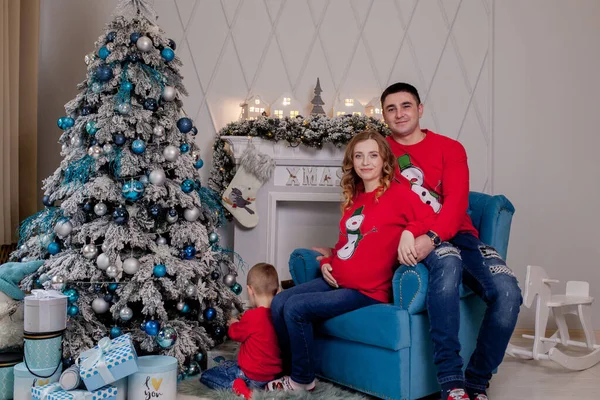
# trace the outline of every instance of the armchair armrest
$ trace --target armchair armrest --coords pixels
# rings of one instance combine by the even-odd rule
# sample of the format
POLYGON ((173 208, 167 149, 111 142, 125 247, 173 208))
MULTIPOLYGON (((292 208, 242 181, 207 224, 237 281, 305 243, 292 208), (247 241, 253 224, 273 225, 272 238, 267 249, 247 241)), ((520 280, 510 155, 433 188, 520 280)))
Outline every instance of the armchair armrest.
POLYGON ((414 267, 402 265, 396 270, 392 281, 393 297, 394 305, 408 311, 409 314, 418 314, 426 309, 426 297, 427 293, 429 276, 427 268, 421 263, 414 267))
POLYGON ((300 248, 294 250, 290 256, 289 263, 289 268, 292 279, 296 285, 307 282, 321 276, 320 267, 320 263, 316 259, 317 256, 322 255, 318 252, 310 249, 304 249, 300 248))

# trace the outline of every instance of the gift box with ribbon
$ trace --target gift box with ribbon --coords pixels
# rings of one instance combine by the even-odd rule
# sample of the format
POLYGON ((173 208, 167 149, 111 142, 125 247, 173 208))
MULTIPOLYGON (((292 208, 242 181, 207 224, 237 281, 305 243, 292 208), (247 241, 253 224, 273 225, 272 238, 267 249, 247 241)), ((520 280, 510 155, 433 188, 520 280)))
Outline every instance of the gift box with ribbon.
POLYGON ((37 333, 60 332, 66 330, 67 312, 67 296, 55 290, 44 290, 34 289, 31 295, 25 297, 24 302, 24 331, 31 333, 37 333))
POLYGON ((58 382, 44 386, 31 388, 32 400, 116 400, 117 392, 117 388, 110 385, 106 386, 92 392, 83 390, 64 391, 58 382))
POLYGON ((126 334, 118 337, 112 340, 106 337, 101 339, 96 347, 86 351, 80 355, 80 377, 82 378, 87 389, 91 391, 95 390, 128 376, 133 374, 138 371, 137 356, 130 335, 126 334))

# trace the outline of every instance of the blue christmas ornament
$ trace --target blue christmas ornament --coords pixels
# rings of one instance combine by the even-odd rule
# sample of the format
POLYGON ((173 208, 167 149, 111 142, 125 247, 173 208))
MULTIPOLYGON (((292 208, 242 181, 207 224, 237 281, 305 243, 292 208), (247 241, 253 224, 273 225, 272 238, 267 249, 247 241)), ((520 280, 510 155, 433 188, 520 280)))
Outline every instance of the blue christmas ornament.
POLYGON ((48 245, 47 249, 49 253, 49 254, 54 255, 59 253, 61 249, 60 250, 60 245, 56 242, 52 242, 48 245))
POLYGON ((174 52, 171 48, 167 47, 161 51, 161 55, 164 60, 168 62, 172 61, 175 57, 175 53, 174 52))
POLYGON ((204 312, 204 316, 207 321, 211 321, 215 319, 216 315, 217 314, 215 309, 211 307, 208 307, 204 312))
POLYGON ((181 144, 180 149, 181 153, 187 153, 190 149, 190 145, 186 143, 182 143, 184 144, 181 144))
POLYGON ((170 217, 174 217, 178 216, 178 213, 176 209, 175 208, 171 208, 170 210, 169 208, 168 214, 170 217))
POLYGON ((185 179, 181 184, 180 186, 182 191, 185 193, 189 193, 193 191, 195 186, 194 181, 190 179, 185 179))
POLYGON ((220 339, 224 337, 225 333, 225 331, 222 327, 218 326, 214 329, 215 336, 220 339))
POLYGON ((220 276, 220 273, 217 271, 213 271, 211 274, 211 279, 216 280, 218 280, 220 276))
POLYGON ((196 127, 194 125, 189 133, 190 135, 195 136, 197 135, 198 131, 196 127))
POLYGON ((182 310, 180 311, 185 314, 189 313, 190 309, 190 306, 186 303, 186 305, 185 303, 182 310))
POLYGON ((157 339, 157 344, 163 349, 170 349, 175 343, 177 339, 177 333, 174 328, 169 326, 165 326, 158 332, 157 339))
POLYGON ((73 288, 70 288, 66 290, 62 293, 68 298, 68 303, 72 304, 76 302, 79 298, 79 295, 77 291, 73 288))
POLYGON ((93 135, 97 132, 96 123, 95 121, 88 121, 86 125, 86 130, 88 134, 93 135))
POLYGON ((74 305, 69 306, 67 312, 69 316, 75 316, 79 313, 79 309, 78 306, 73 304, 74 305))
POLYGON ((141 323, 140 326, 140 330, 143 330, 141 331, 146 332, 146 326, 147 322, 145 321, 141 323))
POLYGON ((201 159, 199 159, 199 160, 195 162, 194 167, 197 169, 199 169, 203 167, 204 163, 205 162, 201 159))
POLYGON ((83 106, 81 109, 81 114, 82 116, 86 116, 92 113, 92 108, 88 106, 83 106))
POLYGON ((177 122, 177 127, 180 131, 182 133, 187 133, 191 131, 193 126, 191 119, 190 119, 186 117, 182 117, 184 118, 180 118, 177 122))
POLYGON ((48 195, 44 195, 42 199, 42 204, 48 207, 49 207, 53 206, 53 202, 50 200, 50 196, 48 195))
POLYGON ((128 58, 130 62, 134 63, 140 61, 140 55, 137 53, 133 53, 129 55, 128 54, 128 58))
POLYGON ((166 266, 163 264, 156 264, 153 270, 154 277, 155 276, 159 278, 164 277, 166 274, 166 266))
POLYGON ((139 155, 144 153, 146 149, 146 144, 142 139, 137 139, 132 143, 131 148, 132 152, 139 155))
POLYGON ((125 183, 122 188, 122 194, 127 200, 134 201, 139 200, 143 196, 145 191, 144 186, 141 182, 134 180, 125 183))
POLYGON ((174 40, 172 39, 168 39, 168 44, 171 49, 176 50, 176 44, 174 40))
POLYGON ((92 212, 94 206, 92 202, 90 201, 85 201, 87 202, 83 204, 82 208, 84 212, 88 213, 92 212))
POLYGON ((142 35, 140 33, 136 32, 135 32, 130 35, 130 39, 131 43, 135 44, 142 35))
POLYGON ((98 51, 98 55, 101 59, 105 60, 111 53, 105 46, 102 46, 98 51))
POLYGON ((101 65, 96 69, 95 73, 95 77, 98 81, 105 82, 110 80, 113 76, 113 72, 111 68, 107 65, 101 65))
POLYGON ((110 283, 107 288, 109 292, 115 292, 118 288, 118 283, 110 283))
POLYGON ((156 99, 152 98, 146 98, 144 101, 143 105, 144 109, 152 111, 156 111, 158 108, 158 104, 156 99))
POLYGON ((196 250, 194 246, 192 245, 186 245, 183 250, 184 256, 185 259, 190 260, 194 258, 196 254, 196 250))
POLYGON ((67 369, 68 368, 74 364, 75 364, 75 359, 74 361, 73 357, 67 357, 69 358, 64 358, 62 359, 63 369, 67 369))
POLYGON ((114 297, 112 293, 108 293, 103 296, 105 297, 103 297, 106 302, 109 303, 113 301, 114 297))
POLYGON ((98 143, 97 139, 94 138, 90 140, 90 145, 92 146, 97 144, 98 143))
POLYGON ((132 83, 128 82, 129 81, 125 81, 121 84, 121 88, 125 91, 130 92, 133 88, 133 87, 132 83))
POLYGON ((129 218, 129 214, 125 208, 126 207, 120 206, 114 210, 112 215, 113 217, 114 222, 118 225, 123 225, 127 223, 129 218))
POLYGON ((152 336, 156 336, 158 334, 160 327, 160 323, 155 320, 151 320, 146 323, 146 325, 145 330, 148 335, 152 336))
POLYGON ((156 204, 151 205, 149 209, 149 212, 152 217, 157 218, 159 217, 162 211, 162 207, 158 204, 154 203, 156 204))
POLYGON ((113 140, 116 145, 121 146, 126 142, 126 139, 124 135, 120 134, 116 134, 115 136, 114 134, 113 140))
POLYGON ((242 292, 242 286, 240 284, 236 282, 231 288, 231 289, 236 295, 240 295, 242 292))
POLYGON ((112 31, 107 34, 106 39, 107 42, 112 42, 114 41, 116 37, 116 32, 114 31, 112 31))
POLYGON ((99 284, 95 284, 94 287, 94 291, 96 292, 100 292, 102 290, 102 286, 99 284))
POLYGON ((110 338, 113 339, 118 337, 122 335, 122 331, 120 327, 115 326, 111 328, 110 333, 110 338))

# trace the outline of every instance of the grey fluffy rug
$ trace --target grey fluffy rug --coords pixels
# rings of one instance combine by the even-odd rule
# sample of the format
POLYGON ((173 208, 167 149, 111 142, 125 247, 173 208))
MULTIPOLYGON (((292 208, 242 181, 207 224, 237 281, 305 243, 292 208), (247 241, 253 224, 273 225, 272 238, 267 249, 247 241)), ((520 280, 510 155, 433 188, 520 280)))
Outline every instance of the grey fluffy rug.
MULTIPOLYGON (((252 398, 254 400, 292 399, 297 400, 313 400, 317 399, 338 400, 363 400, 372 399, 372 397, 340 387, 331 383, 323 381, 319 381, 314 391, 301 393, 277 392, 255 391, 252 398)), ((216 391, 210 389, 199 382, 199 378, 195 377, 181 382, 178 387, 178 393, 219 400, 239 400, 243 398, 234 395, 231 391, 216 391)))

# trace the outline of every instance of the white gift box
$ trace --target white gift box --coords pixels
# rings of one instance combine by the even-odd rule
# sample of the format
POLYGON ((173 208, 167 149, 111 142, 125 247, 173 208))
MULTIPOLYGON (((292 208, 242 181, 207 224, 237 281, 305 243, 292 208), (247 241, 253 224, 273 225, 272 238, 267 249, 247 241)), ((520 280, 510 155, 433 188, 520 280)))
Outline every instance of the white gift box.
POLYGON ((154 355, 138 357, 138 362, 139 370, 128 378, 128 400, 169 399, 175 400, 177 387, 177 373, 178 363, 176 358, 169 356, 154 355))
POLYGON ((67 313, 67 297, 58 291, 50 290, 37 290, 32 290, 32 294, 25 297, 24 302, 25 306, 24 313, 24 328, 26 332, 36 333, 53 332, 58 332, 66 329, 67 313))

